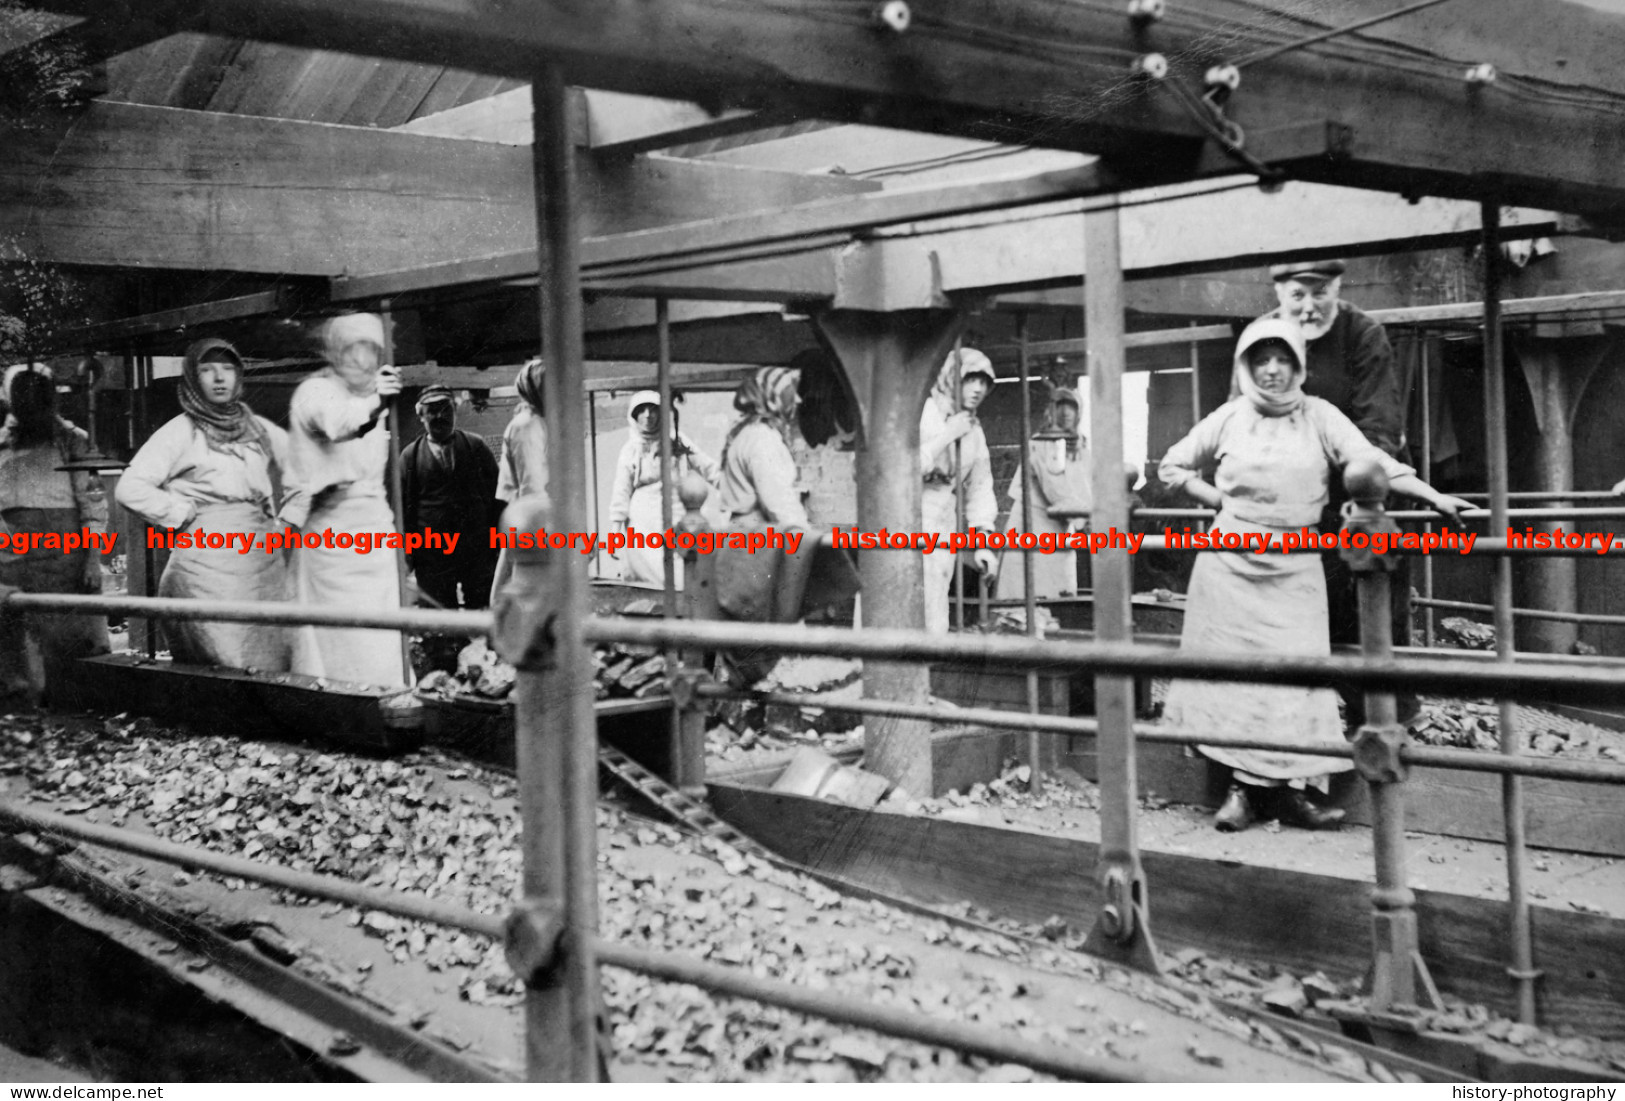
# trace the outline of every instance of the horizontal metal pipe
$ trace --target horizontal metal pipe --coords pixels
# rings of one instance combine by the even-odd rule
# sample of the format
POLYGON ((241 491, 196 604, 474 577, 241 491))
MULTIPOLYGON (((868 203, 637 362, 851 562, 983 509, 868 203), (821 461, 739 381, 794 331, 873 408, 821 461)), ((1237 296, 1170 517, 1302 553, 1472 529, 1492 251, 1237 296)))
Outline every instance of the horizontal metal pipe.
POLYGON ((11 800, 0 800, 0 821, 19 828, 70 837, 122 851, 276 887, 361 908, 373 909, 498 939, 503 937, 504 917, 476 914, 474 911, 425 898, 374 888, 331 876, 300 871, 169 842, 129 830, 97 825, 78 819, 36 810, 11 800))
POLYGON ((1070 1049, 1029 1040, 981 1026, 925 1016, 916 1011, 887 1007, 859 997, 818 990, 777 979, 759 977, 743 970, 635 948, 622 943, 599 940, 597 949, 600 962, 668 981, 692 984, 715 992, 753 1000, 920 1043, 943 1047, 1079 1081, 1104 1082, 1162 1082, 1186 1080, 1162 1071, 1122 1061, 1088 1057, 1070 1049))
MULTIPOLYGON (((1511 610, 1514 617, 1578 623, 1588 623, 1621 626, 1625 624, 1625 615, 1594 614, 1531 609, 1515 608, 1511 610)), ((1480 612, 1494 612, 1494 605, 1430 598, 1413 598, 1412 603, 1418 606, 1480 612)))
POLYGON ((1339 682, 1353 686, 1416 687, 1438 692, 1460 691, 1470 695, 1577 702, 1625 700, 1625 680, 1614 666, 1494 665, 1471 662, 1368 661, 1354 657, 1169 652, 1161 647, 1033 639, 1019 636, 939 635, 896 629, 853 630, 780 624, 595 619, 583 624, 586 641, 634 643, 652 646, 817 654, 884 660, 960 661, 1007 668, 1087 670, 1097 674, 1149 674, 1201 679, 1324 686, 1339 682))
MULTIPOLYGON (((1582 547, 1535 547, 1509 544, 1506 538, 1474 534, 1470 553, 1478 556, 1543 557, 1588 557, 1600 555, 1595 543, 1582 547)), ((1139 540, 1137 553, 1167 552, 1196 553, 1256 553, 1255 547, 1229 548, 1169 545, 1166 535, 1153 533, 1135 536, 1139 540)), ((819 546, 847 550, 921 553, 921 549, 912 545, 868 548, 853 547, 854 536, 844 532, 824 532, 819 539, 819 546)), ((1434 548, 1429 552, 1421 547, 1407 548, 1391 545, 1385 553, 1416 557, 1428 555, 1449 557, 1462 554, 1460 547, 1434 548)), ((1055 551, 1045 552, 1040 544, 1024 547, 1008 545, 988 549, 1028 554, 1059 553, 1055 551)), ((1391 518, 1409 520, 1438 520, 1439 516, 1430 512, 1400 513, 1388 513, 1391 518)), ((1009 538, 1014 528, 982 533, 1009 538)), ((1611 549, 1612 553, 1625 552, 1625 544, 1616 540, 1611 549)), ((1291 553, 1306 554, 1321 553, 1318 549, 1300 548, 1291 553)), ((1279 547, 1269 547, 1266 553, 1282 553, 1279 547)), ((1074 548, 1073 553, 1090 553, 1082 548, 1074 548)), ((936 553, 946 553, 940 542, 936 553)))
MULTIPOLYGON (((1090 1058, 1065 1049, 1004 1034, 988 1027, 935 1019, 865 1001, 677 956, 659 953, 595 937, 593 943, 599 962, 670 981, 689 983, 720 994, 743 997, 907 1040, 940 1046, 1081 1081, 1168 1081, 1168 1076, 1120 1061, 1090 1058)), ((501 941, 504 935, 505 918, 392 891, 371 888, 337 878, 224 855, 26 807, 0 799, 0 821, 16 828, 73 838, 109 848, 350 905, 432 923, 501 941)))
MULTIPOLYGON (((1571 490, 1569 491, 1520 491, 1507 493, 1508 500, 1529 501, 1554 500, 1602 501, 1620 501, 1624 495, 1614 493, 1610 490, 1597 490, 1591 491, 1571 490)), ((1487 500, 1490 494, 1481 492, 1462 492, 1452 494, 1466 500, 1487 500)))
MULTIPOLYGON (((1615 519, 1625 517, 1625 506, 1619 507, 1538 508, 1510 509, 1507 514, 1509 519, 1540 520, 1585 519, 1615 519)), ((1132 514, 1134 518, 1155 519, 1184 518, 1213 519, 1218 513, 1213 508, 1147 508, 1135 509, 1132 514)), ((1441 520, 1441 514, 1431 509, 1388 510, 1387 515, 1396 520, 1441 520)), ((1491 512, 1486 508, 1470 508, 1461 510, 1460 515, 1465 520, 1488 520, 1491 512)))
MULTIPOLYGON (((746 691, 722 685, 700 685, 697 690, 701 696, 714 699, 750 700, 770 704, 811 707, 861 714, 921 719, 942 723, 962 723, 1071 736, 1092 736, 1098 732, 1096 720, 985 708, 945 708, 861 699, 844 699, 828 695, 746 691)), ((1430 747, 1411 744, 1401 754, 1407 763, 1463 771, 1523 775, 1550 779, 1625 785, 1625 765, 1604 762, 1480 753, 1474 751, 1430 747)), ((1237 736, 1157 725, 1136 724, 1136 741, 1292 752, 1305 755, 1348 759, 1353 754, 1352 745, 1304 745, 1287 739, 1237 736)))
POLYGON ((393 609, 366 611, 305 604, 225 600, 200 600, 176 598, 17 593, 0 600, 0 611, 132 615, 181 621, 213 621, 387 629, 469 636, 489 634, 494 618, 490 612, 469 612, 428 609, 393 609))

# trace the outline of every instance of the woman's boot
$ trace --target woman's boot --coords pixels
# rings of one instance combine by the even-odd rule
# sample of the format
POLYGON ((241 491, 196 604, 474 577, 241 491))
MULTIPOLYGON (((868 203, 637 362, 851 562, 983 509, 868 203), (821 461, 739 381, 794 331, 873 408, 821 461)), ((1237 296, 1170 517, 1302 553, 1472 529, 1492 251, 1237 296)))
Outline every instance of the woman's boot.
POLYGON ((1246 785, 1232 782, 1225 799, 1215 816, 1214 822, 1216 829, 1222 832, 1238 832, 1245 829, 1255 821, 1256 813, 1251 795, 1246 785))

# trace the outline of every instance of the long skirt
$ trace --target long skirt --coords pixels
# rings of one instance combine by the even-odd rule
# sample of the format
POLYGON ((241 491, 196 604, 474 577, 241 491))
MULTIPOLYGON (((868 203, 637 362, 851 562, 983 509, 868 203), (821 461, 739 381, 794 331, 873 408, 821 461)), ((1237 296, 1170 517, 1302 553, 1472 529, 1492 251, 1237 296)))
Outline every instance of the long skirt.
MULTIPOLYGON (((72 663, 76 658, 110 652, 105 616, 54 615, 0 616, 0 691, 26 691, 38 698, 52 685, 72 678, 72 663)), ((68 554, 38 549, 22 554, 0 553, 0 584, 10 585, 29 593, 83 594, 89 587, 84 579, 94 551, 83 547, 68 554)), ((82 526, 77 508, 13 508, 5 511, 5 524, 16 534, 78 533, 82 526)))
MULTIPOLYGON (((637 488, 631 496, 628 514, 629 528, 645 535, 664 532, 665 528, 661 502, 660 483, 654 482, 637 488)), ((664 550, 652 548, 629 548, 618 553, 623 565, 623 578, 627 580, 664 585, 664 550)), ((684 583, 684 564, 681 555, 674 555, 675 586, 680 592, 684 583)), ((681 506, 673 512, 674 520, 682 518, 681 506)))
POLYGON ((937 551, 924 556, 924 610, 925 630, 936 633, 948 633, 951 621, 949 594, 955 570, 956 554, 943 549, 949 536, 958 530, 957 503, 954 490, 948 485, 927 484, 922 491, 922 531, 937 533, 942 539, 937 551))
MULTIPOLYGON (((296 600, 325 607, 358 610, 397 609, 400 605, 399 579, 394 550, 376 549, 363 554, 352 548, 327 547, 303 548, 295 554, 294 577, 296 600)), ((292 670, 297 673, 379 687, 406 687, 399 633, 379 630, 304 626, 294 630, 292 670)), ((395 532, 393 516, 385 499, 374 497, 338 495, 311 513, 303 530, 307 535, 331 529, 334 535, 395 532)))
MULTIPOLYGON (((1199 553, 1190 582, 1180 649, 1234 656, 1238 654, 1312 656, 1330 654, 1325 578, 1318 554, 1253 553, 1249 551, 1199 553)), ((1170 724, 1203 732, 1293 739, 1308 744, 1346 745, 1333 689, 1175 679, 1165 700, 1164 717, 1170 724)), ((1245 775, 1239 778, 1272 781, 1306 780, 1353 768, 1350 759, 1202 745, 1200 753, 1245 775)), ((1213 524, 1215 531, 1268 534, 1274 539, 1288 530, 1253 524, 1222 511, 1213 524)))
MULTIPOLYGON (((291 594, 286 559, 281 551, 264 551, 263 535, 279 530, 258 504, 247 502, 217 503, 203 508, 189 530, 250 533, 253 537, 253 548, 245 555, 239 546, 215 549, 177 549, 171 552, 158 589, 159 596, 203 600, 245 600, 286 602, 291 594)), ((164 621, 161 626, 172 657, 179 662, 267 672, 286 672, 290 666, 290 643, 288 629, 277 625, 194 621, 164 621)))

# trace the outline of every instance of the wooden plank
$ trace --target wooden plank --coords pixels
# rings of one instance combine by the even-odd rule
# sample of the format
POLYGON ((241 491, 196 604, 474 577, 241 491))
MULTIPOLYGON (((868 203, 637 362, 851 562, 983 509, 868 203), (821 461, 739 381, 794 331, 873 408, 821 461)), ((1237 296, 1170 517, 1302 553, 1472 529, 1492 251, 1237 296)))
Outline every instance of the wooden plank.
MULTIPOLYGON (((722 818, 789 859, 933 906, 970 902, 1004 917, 1035 924, 1057 915, 1086 929, 1099 903, 1092 877, 1099 846, 1077 839, 850 807, 722 783, 709 784, 711 803, 722 818)), ((1164 946, 1190 946, 1247 960, 1272 962, 1290 969, 1357 977, 1370 966, 1369 883, 1358 881, 1143 850, 1153 927, 1164 946)), ((1611 1039, 1625 1034, 1625 921, 1534 906, 1535 957, 1543 971, 1540 1008, 1543 1025, 1611 1039)), ((1416 902, 1421 950, 1443 992, 1505 1012, 1514 1006, 1504 968, 1506 909, 1504 902, 1419 890, 1416 902)))
MULTIPOLYGON (((62 134, 35 134, 13 141, 0 168, 0 219, 14 228, 18 244, 37 261, 326 275, 397 268, 504 251, 535 237, 530 152, 526 149, 380 130, 96 102, 62 134)), ((584 223, 591 233, 615 234, 700 218, 714 211, 777 207, 873 189, 867 182, 641 157, 603 167, 583 164, 584 223)))
POLYGON ((629 154, 664 149, 683 142, 699 141, 748 132, 772 125, 775 120, 750 110, 730 109, 712 112, 694 103, 588 89, 582 89, 586 115, 586 144, 598 154, 629 154))
POLYGON ((280 288, 101 323, 64 332, 61 344, 65 347, 79 346, 97 349, 119 347, 126 341, 143 336, 221 322, 284 313, 296 307, 297 297, 288 287, 280 288))
MULTIPOLYGON (((1205 135, 1172 94, 1128 80, 1124 61, 1154 48, 1176 62, 1170 78, 1196 85, 1205 66, 1283 40, 1282 14, 1229 0, 1194 0, 1148 35, 1117 7, 1020 0, 993 6, 978 0, 916 0, 907 33, 884 33, 846 9, 815 5, 741 6, 720 0, 682 0, 652 7, 641 0, 607 0, 591 5, 539 0, 494 6, 469 0, 208 0, 201 8, 210 30, 305 46, 452 64, 526 78, 543 59, 560 63, 568 82, 626 92, 784 108, 804 115, 1001 138, 1119 156, 1147 181, 1184 178, 1198 169, 1205 135)), ((1621 17, 1571 4, 1546 5, 1534 19, 1523 0, 1481 0, 1451 8, 1450 52, 1434 52, 1440 32, 1401 28, 1411 60, 1397 63, 1391 46, 1375 52, 1356 35, 1285 54, 1252 69, 1226 109, 1249 136, 1248 149, 1269 159, 1267 135, 1325 125, 1340 138, 1309 149, 1300 138, 1288 144, 1292 169, 1306 178, 1393 190, 1609 211, 1625 202, 1617 165, 1625 161, 1625 135, 1616 124, 1622 75, 1591 51, 1569 54, 1572 43, 1618 40, 1621 17), (1464 84, 1460 57, 1505 56, 1515 43, 1516 57, 1499 85, 1484 90, 1464 84)), ((1393 9, 1387 0, 1344 0, 1333 17, 1301 23, 1317 29, 1393 9)), ((35 0, 46 9, 79 13, 84 0, 35 0)))
MULTIPOLYGON (((659 228, 606 236, 589 226, 581 245, 583 267, 598 278, 634 274, 615 265, 643 265, 658 259, 703 256, 721 249, 800 240, 818 234, 845 234, 886 225, 1034 202, 1091 190, 1098 172, 1092 166, 1036 175, 1015 180, 875 193, 861 196, 837 198, 681 224, 668 217, 658 219, 659 228)), ((387 296, 414 290, 536 275, 535 251, 506 250, 502 253, 468 260, 342 280, 334 289, 338 300, 387 296)), ((651 171, 673 172, 689 162, 651 157, 651 171)))

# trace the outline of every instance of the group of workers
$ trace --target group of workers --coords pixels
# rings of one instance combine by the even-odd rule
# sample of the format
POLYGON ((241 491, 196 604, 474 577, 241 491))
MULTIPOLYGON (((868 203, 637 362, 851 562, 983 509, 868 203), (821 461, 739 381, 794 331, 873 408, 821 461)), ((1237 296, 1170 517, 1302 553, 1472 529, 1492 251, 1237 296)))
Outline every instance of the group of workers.
MULTIPOLYGON (((1273 268, 1279 308, 1248 326, 1234 350, 1232 396, 1162 457, 1159 478, 1217 512, 1217 529, 1274 537, 1314 524, 1329 532, 1341 525, 1341 469, 1356 459, 1379 465, 1395 492, 1418 498, 1454 521, 1467 503, 1432 489, 1403 460, 1403 408, 1392 351, 1381 326, 1340 297, 1342 264, 1324 261, 1273 268)), ((117 500, 157 529, 243 531, 256 539, 289 528, 339 535, 396 531, 387 485, 390 444, 385 411, 402 386, 400 371, 384 362, 385 332, 378 316, 358 314, 334 318, 321 330, 327 366, 299 384, 285 431, 244 403, 245 362, 225 340, 199 340, 186 354, 178 391, 183 413, 154 432, 117 484, 117 500)), ((404 528, 459 533, 456 552, 420 551, 408 559, 423 604, 484 608, 511 571, 487 538, 503 501, 549 492, 541 362, 535 359, 519 371, 517 409, 503 436, 500 459, 478 435, 455 428, 455 393, 439 384, 422 390, 415 406, 426 431, 400 454, 404 528)), ((730 528, 806 528, 808 517, 792 447, 797 430, 798 371, 766 366, 747 377, 734 395, 737 418, 716 461, 692 442, 653 390, 636 393, 629 404, 630 435, 618 459, 609 517, 613 528, 661 529, 664 499, 690 472, 715 490, 730 528), (674 476, 662 479, 662 434, 668 438, 674 476)), ((1359 638, 1354 580, 1335 555, 1203 554, 1191 578, 1181 645, 1210 652, 1314 655, 1359 638)), ((43 368, 26 368, 5 379, 10 415, 0 438, 0 509, 12 533, 105 527, 106 509, 93 473, 64 464, 86 451, 87 436, 55 414, 55 384, 43 368)), ((308 540, 290 554, 174 549, 158 589, 162 596, 273 600, 362 608, 397 607, 401 591, 394 557, 308 540)), ((993 390, 995 370, 983 352, 958 347, 943 364, 920 418, 921 525, 940 536, 994 526, 997 510, 990 452, 977 411, 993 390)), ((305 627, 287 632, 261 626, 201 622, 165 624, 168 647, 179 661, 389 686, 408 683, 397 635, 377 630, 305 627)), ((1273 731, 1306 743, 1344 744, 1335 690, 1175 680, 1169 688, 1163 715, 1181 728, 1255 736, 1273 731)), ((1266 812, 1307 829, 1335 826, 1342 815, 1308 799, 1346 759, 1212 746, 1201 752, 1231 770, 1232 784, 1215 821, 1222 830, 1242 829, 1266 812)), ((1058 388, 1009 492, 1017 512, 1030 491, 1033 531, 1060 532, 1088 523, 1091 468, 1075 391, 1058 388)), ((0 689, 37 688, 50 662, 107 649, 106 626, 87 616, 36 620, 26 639, 17 617, 0 618, 0 689)), ((0 555, 0 583, 32 591, 99 591, 99 568, 89 550, 54 556, 0 555)), ((932 554, 924 562, 926 629, 946 632, 954 554, 932 554)), ((1034 561, 1035 594, 1053 597, 1077 588, 1075 556, 1056 553, 1034 561)), ((663 581, 662 552, 627 549, 622 571, 635 581, 663 581)), ((1395 641, 1408 644, 1408 584, 1393 584, 1395 641)), ((984 577, 1000 573, 994 551, 973 552, 984 577)), ((1349 724, 1360 721, 1359 697, 1347 692, 1349 724)))

